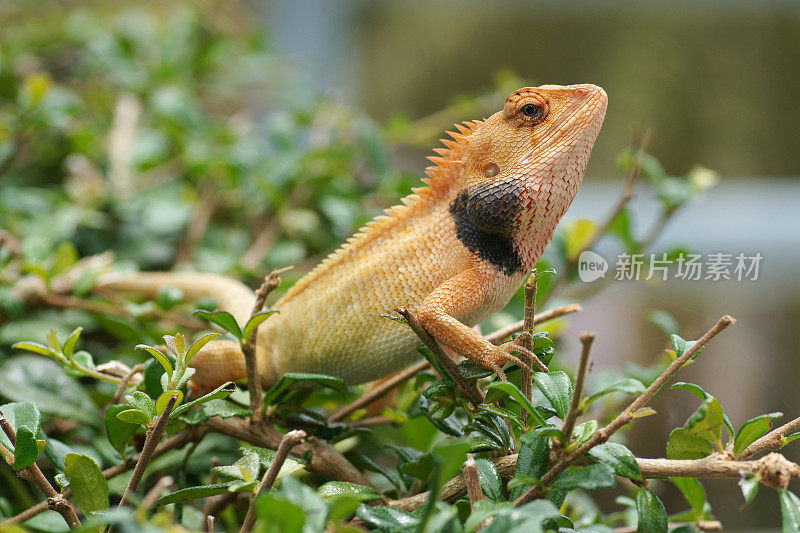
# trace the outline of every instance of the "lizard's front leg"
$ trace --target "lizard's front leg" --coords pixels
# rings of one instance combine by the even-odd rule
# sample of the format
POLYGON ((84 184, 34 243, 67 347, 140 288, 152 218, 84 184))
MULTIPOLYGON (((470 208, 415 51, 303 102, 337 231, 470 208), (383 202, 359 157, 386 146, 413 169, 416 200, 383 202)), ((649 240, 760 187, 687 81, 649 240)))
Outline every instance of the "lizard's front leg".
POLYGON ((444 282, 426 297, 419 308, 418 319, 425 329, 440 343, 457 353, 480 364, 504 377, 500 366, 510 361, 526 368, 529 367, 512 353, 514 352, 533 355, 516 341, 497 346, 490 342, 469 326, 460 321, 457 317, 467 318, 481 314, 481 310, 490 305, 492 296, 498 294, 497 285, 507 281, 500 278, 503 274, 486 264, 478 263, 444 282))

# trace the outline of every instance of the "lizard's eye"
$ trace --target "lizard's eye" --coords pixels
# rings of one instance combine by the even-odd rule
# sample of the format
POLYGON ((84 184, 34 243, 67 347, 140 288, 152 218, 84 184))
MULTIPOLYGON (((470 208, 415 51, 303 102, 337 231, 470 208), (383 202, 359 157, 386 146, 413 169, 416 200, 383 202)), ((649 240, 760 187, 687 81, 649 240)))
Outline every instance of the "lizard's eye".
POLYGON ((520 111, 527 119, 532 121, 538 124, 538 123, 542 121, 544 117, 544 111, 543 107, 530 103, 523 106, 520 111))

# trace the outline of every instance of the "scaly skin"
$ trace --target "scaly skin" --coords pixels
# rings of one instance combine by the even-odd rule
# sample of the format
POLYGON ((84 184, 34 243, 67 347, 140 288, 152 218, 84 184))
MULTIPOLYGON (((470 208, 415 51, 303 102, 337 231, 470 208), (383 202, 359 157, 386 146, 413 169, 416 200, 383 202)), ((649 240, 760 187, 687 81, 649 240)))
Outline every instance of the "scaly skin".
MULTIPOLYGON (((459 132, 448 132, 454 140, 442 140, 447 148, 439 149, 422 187, 370 223, 289 290, 275 305, 281 312, 259 326, 256 357, 265 387, 287 372, 317 372, 339 376, 352 385, 388 375, 418 359, 418 340, 409 328, 380 316, 404 305, 417 315, 423 325, 444 347, 493 369, 515 358, 510 353, 525 350, 514 342, 496 347, 470 327, 504 307, 537 261, 579 188, 591 150, 604 118, 608 98, 603 90, 593 85, 525 87, 509 95, 503 109, 485 120, 458 125, 459 132)), ((101 279, 101 284, 114 289, 154 294, 162 284, 180 287, 188 299, 211 295, 243 324, 254 302, 253 292, 238 281, 216 275, 184 273, 146 273, 121 276, 112 274, 101 279)), ((245 377, 243 357, 235 343, 219 341, 206 346, 191 363, 198 369, 193 382, 205 389, 245 377)))

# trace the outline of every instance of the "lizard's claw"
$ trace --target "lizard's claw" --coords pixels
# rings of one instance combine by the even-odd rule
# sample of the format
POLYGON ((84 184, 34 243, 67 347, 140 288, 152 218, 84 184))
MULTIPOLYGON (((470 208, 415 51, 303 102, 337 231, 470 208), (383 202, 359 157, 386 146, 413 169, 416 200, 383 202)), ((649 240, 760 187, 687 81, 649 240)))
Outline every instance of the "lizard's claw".
POLYGON ((523 344, 531 334, 525 332, 514 340, 494 347, 483 362, 485 366, 497 373, 501 380, 507 381, 506 377, 500 366, 508 363, 512 363, 516 364, 527 371, 533 373, 531 367, 514 354, 515 352, 526 356, 541 363, 533 352, 526 348, 523 344))

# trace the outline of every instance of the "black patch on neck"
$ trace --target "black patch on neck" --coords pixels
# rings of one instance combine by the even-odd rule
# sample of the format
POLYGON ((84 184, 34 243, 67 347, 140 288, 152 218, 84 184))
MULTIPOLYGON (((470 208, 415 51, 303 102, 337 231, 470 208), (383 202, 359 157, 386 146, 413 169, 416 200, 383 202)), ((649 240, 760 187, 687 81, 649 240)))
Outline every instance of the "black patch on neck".
POLYGON ((517 180, 505 180, 501 179, 460 191, 451 204, 449 209, 455 223, 457 237, 470 251, 489 263, 504 274, 510 275, 524 271, 519 253, 515 248, 512 239, 522 202, 522 193, 525 187, 517 180))

